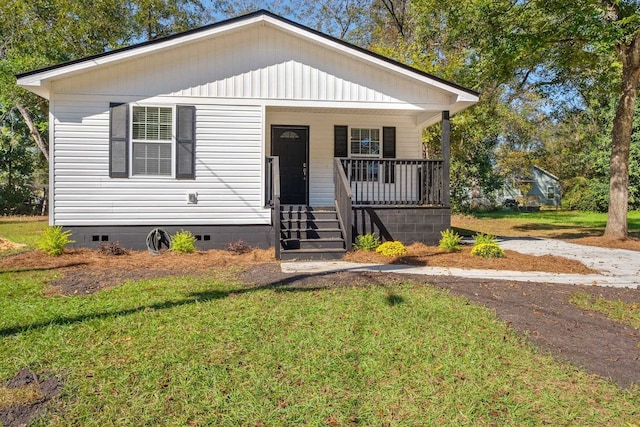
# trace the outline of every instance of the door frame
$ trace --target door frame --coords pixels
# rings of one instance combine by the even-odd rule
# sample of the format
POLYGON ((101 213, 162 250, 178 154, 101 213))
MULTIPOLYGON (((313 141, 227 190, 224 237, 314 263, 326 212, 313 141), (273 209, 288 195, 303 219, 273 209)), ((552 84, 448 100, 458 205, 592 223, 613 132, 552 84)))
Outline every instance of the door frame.
POLYGON ((310 165, 309 161, 310 153, 310 125, 284 125, 272 124, 270 131, 270 155, 273 156, 274 148, 274 131, 276 128, 281 129, 302 129, 306 130, 306 156, 305 161, 306 165, 305 188, 305 202, 304 204, 308 206, 310 197, 309 191, 310 185, 309 186, 310 178, 310 165))

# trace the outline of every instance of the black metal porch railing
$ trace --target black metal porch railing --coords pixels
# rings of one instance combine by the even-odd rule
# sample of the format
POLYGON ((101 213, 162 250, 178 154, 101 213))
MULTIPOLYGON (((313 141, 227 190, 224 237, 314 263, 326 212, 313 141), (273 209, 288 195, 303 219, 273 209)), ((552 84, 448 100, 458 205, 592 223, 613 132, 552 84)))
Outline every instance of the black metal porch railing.
POLYGON ((352 206, 387 205, 385 206, 445 206, 445 192, 442 160, 404 159, 369 159, 339 158, 352 192, 352 206))

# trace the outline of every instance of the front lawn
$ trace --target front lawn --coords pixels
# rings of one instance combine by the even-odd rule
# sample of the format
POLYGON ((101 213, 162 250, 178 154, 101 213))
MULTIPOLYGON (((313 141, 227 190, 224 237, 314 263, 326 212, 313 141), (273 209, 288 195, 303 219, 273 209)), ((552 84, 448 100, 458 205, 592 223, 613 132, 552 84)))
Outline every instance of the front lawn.
POLYGON ((63 392, 41 424, 62 425, 457 425, 629 425, 640 422, 640 399, 637 388, 627 391, 536 351, 487 309, 426 285, 410 283, 345 287, 286 287, 251 288, 237 282, 227 269, 208 276, 159 279, 129 283, 86 296, 46 296, 44 281, 55 276, 55 271, 0 273, 0 384, 25 366, 42 375, 59 375, 65 383, 63 392))
MULTIPOLYGON (((537 212, 522 212, 507 210, 499 210, 492 212, 477 213, 472 216, 458 215, 452 215, 452 226, 456 227, 464 234, 471 235, 478 231, 501 236, 519 236, 542 237, 571 239, 594 236, 601 236, 604 232, 607 220, 607 214, 575 211, 551 210, 544 210, 537 212)), ((628 216, 628 225, 629 235, 633 237, 640 237, 640 211, 629 211, 628 216)))

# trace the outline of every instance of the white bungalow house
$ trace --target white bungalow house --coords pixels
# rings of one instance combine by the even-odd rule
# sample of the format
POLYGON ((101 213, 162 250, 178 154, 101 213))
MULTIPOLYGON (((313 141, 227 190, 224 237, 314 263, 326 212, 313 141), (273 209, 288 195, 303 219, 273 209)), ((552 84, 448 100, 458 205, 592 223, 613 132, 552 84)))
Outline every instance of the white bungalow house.
POLYGON ((181 229, 189 230, 200 240, 198 248, 216 248, 237 240, 265 247, 275 244, 277 256, 285 258, 341 255, 358 233, 377 232, 384 238, 406 242, 438 240, 440 230, 449 227, 449 116, 479 101, 477 93, 321 33, 263 10, 180 34, 17 75, 18 84, 50 101, 50 223, 70 229, 78 245, 93 246, 105 241, 117 241, 130 248, 144 248, 147 233, 158 226, 171 233, 181 229), (443 159, 422 159, 422 129, 442 121, 443 159))

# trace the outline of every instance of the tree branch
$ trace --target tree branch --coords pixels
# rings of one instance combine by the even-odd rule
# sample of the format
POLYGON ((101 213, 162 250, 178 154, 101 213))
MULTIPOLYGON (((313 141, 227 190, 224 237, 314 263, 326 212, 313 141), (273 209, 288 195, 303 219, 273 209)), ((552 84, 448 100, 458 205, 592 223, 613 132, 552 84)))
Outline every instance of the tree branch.
POLYGON ((48 142, 44 139, 35 125, 28 109, 19 103, 16 103, 16 107, 22 116, 29 130, 31 135, 45 157, 46 160, 49 161, 49 147, 48 142))

